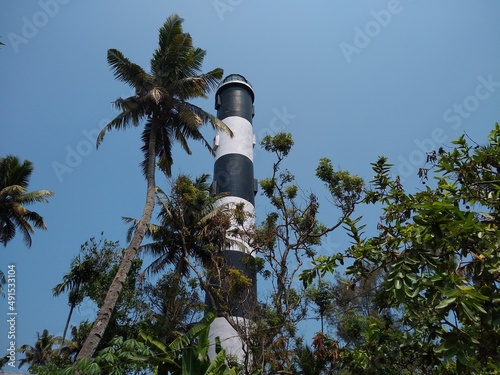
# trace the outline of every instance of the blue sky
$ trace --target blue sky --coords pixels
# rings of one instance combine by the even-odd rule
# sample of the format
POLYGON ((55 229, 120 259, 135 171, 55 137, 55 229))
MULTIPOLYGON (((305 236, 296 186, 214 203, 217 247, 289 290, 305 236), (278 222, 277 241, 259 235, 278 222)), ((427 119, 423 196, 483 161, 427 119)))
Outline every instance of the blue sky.
MULTIPOLYGON (((444 146, 464 132, 481 144, 494 123, 500 119, 500 51, 498 47, 500 3, 494 0, 475 2, 459 0, 308 1, 216 0, 203 1, 107 1, 45 0, 26 2, 4 0, 0 6, 0 34, 5 45, 0 50, 0 155, 14 154, 35 164, 29 190, 48 189, 56 193, 49 203, 32 207, 45 218, 49 230, 35 233, 31 250, 25 247, 20 237, 1 250, 0 269, 5 272, 9 263, 17 266, 17 345, 35 342, 36 332, 47 328, 52 334, 61 334, 68 311, 66 296, 54 298, 50 289, 59 282, 84 240, 104 232, 105 237, 126 244, 121 216, 139 216, 144 202, 145 186, 140 169, 140 130, 108 133, 98 151, 94 146, 95 133, 116 114, 110 103, 118 97, 132 94, 129 88, 114 80, 106 62, 106 50, 114 47, 145 68, 157 44, 157 30, 172 12, 184 18, 184 29, 192 34, 195 45, 207 50, 204 70, 222 67, 226 74, 241 73, 251 82, 256 93, 254 127, 257 138, 280 131, 292 132, 296 144, 287 164, 304 190, 313 189, 323 198, 322 185, 314 180, 314 170, 320 157, 330 157, 335 165, 370 180, 370 164, 380 155, 388 156, 406 185, 418 188, 417 169, 422 165, 426 151, 444 146)), ((192 157, 176 149, 173 171, 195 175, 212 172, 214 162, 206 150, 194 144, 192 157)), ((269 177, 273 159, 256 149, 255 172, 257 178, 269 177)), ((83 305, 72 322, 94 317, 93 306, 83 305)), ((344 241, 333 237, 323 246, 322 252, 339 251, 344 241)), ((6 347, 8 325, 0 318, 0 350, 6 347)), ((196 103, 214 114, 212 96, 196 103)), ((266 211, 264 197, 256 196, 257 215, 266 211)), ((0 315, 7 316, 7 301, 0 300, 0 315)), ((214 133, 207 127, 204 132, 209 140, 214 133)), ((322 215, 328 218, 326 205, 322 215)))

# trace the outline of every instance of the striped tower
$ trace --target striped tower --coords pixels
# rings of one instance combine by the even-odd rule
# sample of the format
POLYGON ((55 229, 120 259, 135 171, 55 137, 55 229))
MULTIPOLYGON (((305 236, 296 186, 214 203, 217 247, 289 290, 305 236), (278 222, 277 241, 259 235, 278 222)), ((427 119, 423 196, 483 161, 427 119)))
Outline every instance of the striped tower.
MULTIPOLYGON (((253 157, 253 150, 255 143, 255 137, 253 132, 252 121, 254 114, 254 93, 251 85, 244 77, 238 74, 231 74, 225 78, 217 89, 215 103, 218 118, 224 122, 232 131, 233 137, 222 131, 217 132, 214 140, 215 158, 213 191, 217 194, 221 193, 225 196, 219 200, 221 204, 230 203, 230 205, 243 204, 244 209, 249 215, 244 224, 247 228, 254 224, 254 199, 257 189, 257 183, 254 178, 253 157)), ((252 281, 252 287, 237 297, 229 296, 228 291, 222 291, 229 300, 229 313, 231 322, 220 316, 211 324, 210 336, 212 343, 218 335, 227 354, 235 357, 242 361, 244 357, 244 343, 233 326, 236 325, 243 329, 251 317, 257 293, 255 270, 247 266, 254 255, 253 251, 247 243, 237 238, 231 238, 239 243, 234 243, 224 250, 225 259, 228 269, 236 269, 252 281)))

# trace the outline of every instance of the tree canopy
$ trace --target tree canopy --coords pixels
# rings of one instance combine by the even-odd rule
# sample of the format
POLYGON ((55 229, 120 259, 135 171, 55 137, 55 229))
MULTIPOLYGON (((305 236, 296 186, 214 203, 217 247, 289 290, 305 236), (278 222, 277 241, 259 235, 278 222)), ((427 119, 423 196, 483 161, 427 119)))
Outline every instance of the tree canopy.
POLYGON ((17 228, 20 231, 27 246, 31 247, 32 241, 31 236, 34 232, 33 226, 40 229, 45 229, 47 228, 42 216, 35 212, 29 210, 24 206, 39 202, 48 202, 48 198, 54 194, 50 191, 46 190, 40 190, 31 192, 27 192, 30 178, 33 171, 33 165, 28 159, 21 163, 18 157, 10 155, 4 157, 0 157, 0 241, 6 246, 15 236, 17 228))
MULTIPOLYGON (((400 347, 425 360, 430 371, 449 373, 494 374, 500 370, 498 344, 500 340, 500 268, 499 227, 500 169, 500 126, 496 123, 485 144, 481 145, 462 136, 453 142, 454 148, 450 151, 440 149, 428 154, 427 163, 418 172, 425 188, 415 193, 407 192, 398 177, 391 174, 391 166, 384 156, 372 164, 375 175, 364 195, 363 203, 369 205, 377 203, 382 205, 382 215, 376 229, 379 234, 367 237, 363 232, 366 226, 361 224, 361 218, 345 221, 353 242, 342 258, 349 258, 352 262, 345 271, 355 280, 364 280, 375 272, 385 271, 387 276, 377 289, 375 300, 379 308, 401 310, 401 322, 406 328, 400 347)), ((311 274, 324 275, 338 265, 339 257, 326 257, 318 262, 311 274)), ((306 283, 310 282, 311 270, 301 275, 306 283)))

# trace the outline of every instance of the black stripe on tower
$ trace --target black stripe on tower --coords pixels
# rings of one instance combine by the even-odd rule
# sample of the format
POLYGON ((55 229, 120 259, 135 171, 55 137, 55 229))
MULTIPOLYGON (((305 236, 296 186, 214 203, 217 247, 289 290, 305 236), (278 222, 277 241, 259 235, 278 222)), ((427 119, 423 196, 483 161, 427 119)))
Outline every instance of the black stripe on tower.
POLYGON ((226 154, 217 159, 214 165, 215 194, 225 193, 229 196, 243 198, 254 206, 254 198, 256 191, 254 180, 254 175, 253 162, 246 156, 239 154, 226 154))
POLYGON ((240 273, 240 277, 243 276, 248 279, 244 282, 229 277, 227 281, 233 285, 226 286, 226 299, 228 304, 228 308, 230 316, 249 319, 254 318, 249 314, 254 311, 257 293, 257 283, 254 259, 252 255, 240 251, 230 250, 225 250, 224 255, 228 268, 232 268, 238 270, 240 273), (247 280, 251 280, 251 286, 249 289, 246 283, 247 280))
POLYGON ((223 83, 216 93, 216 99, 215 108, 217 111, 217 117, 222 120, 231 116, 236 116, 247 119, 251 123, 254 116, 254 108, 253 104, 254 98, 253 90, 249 87, 245 86, 240 80, 232 82, 223 83))

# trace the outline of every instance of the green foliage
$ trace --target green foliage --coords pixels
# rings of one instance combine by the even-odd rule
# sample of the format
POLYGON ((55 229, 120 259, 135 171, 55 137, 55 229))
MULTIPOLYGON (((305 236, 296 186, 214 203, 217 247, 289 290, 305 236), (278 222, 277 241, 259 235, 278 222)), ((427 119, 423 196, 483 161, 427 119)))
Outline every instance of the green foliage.
MULTIPOLYGON (((412 194, 406 191, 384 156, 372 164, 374 177, 366 188, 361 178, 343 171, 335 171, 329 159, 321 159, 316 173, 330 193, 335 215, 328 226, 318 220, 320 202, 314 193, 305 194, 296 183, 294 175, 282 166, 294 142, 286 133, 266 137, 262 147, 276 155, 272 176, 261 181, 263 195, 270 201, 271 211, 253 231, 232 232, 233 222, 242 223, 247 219, 242 206, 215 209, 204 175, 195 181, 183 175, 173 182, 171 195, 158 194, 162 208, 159 226, 149 225, 148 235, 155 240, 143 249, 158 251, 157 271, 166 265, 173 265, 173 272, 160 280, 156 288, 149 286, 142 289, 152 299, 145 304, 152 310, 149 314, 132 303, 125 311, 139 312, 144 321, 130 323, 135 328, 115 336, 93 359, 85 359, 64 370, 68 375, 78 367, 81 374, 116 373, 215 374, 337 374, 341 375, 410 374, 414 375, 493 374, 500 372, 498 345, 500 341, 500 126, 496 125, 485 146, 470 145, 463 136, 456 141, 453 151, 430 153, 428 160, 430 167, 420 172, 425 188, 412 194), (250 236, 251 247, 260 253, 246 265, 262 273, 273 287, 269 296, 255 305, 250 325, 241 331, 253 362, 233 367, 217 339, 215 359, 208 359, 208 327, 214 316, 210 313, 198 324, 192 325, 204 309, 196 290, 199 286, 216 300, 224 314, 224 303, 253 287, 252 280, 240 271, 225 267, 222 251, 229 235, 250 236), (316 249, 324 236, 341 226, 346 230, 351 243, 344 253, 316 255, 316 249), (299 324, 312 316, 321 319, 322 327, 309 346, 299 335, 299 324), (382 210, 380 222, 372 226, 363 224, 362 218, 350 216, 360 203, 382 210), (197 279, 188 278, 183 267, 194 273, 197 279), (346 274, 340 277, 338 271, 342 264, 346 274), (335 271, 336 276, 333 282, 326 278, 335 271), (311 261, 312 269, 306 270, 305 261, 311 261), (140 329, 142 340, 132 334, 140 329), (297 279, 301 280, 304 288, 297 287, 297 279)), ((49 375, 54 361, 46 365, 34 365, 30 370, 49 375)), ((68 276, 66 292, 74 280, 68 276)))
POLYGON ((146 307, 141 313, 142 319, 139 323, 139 327, 140 331, 146 334, 160 338, 164 342, 169 342, 184 334, 188 327, 202 317, 206 306, 201 296, 198 283, 196 279, 189 279, 184 282, 180 282, 177 276, 172 272, 168 272, 159 279, 155 284, 145 283, 141 289, 146 307))
POLYGON ((33 346, 26 344, 21 346, 18 351, 26 356, 19 361, 19 368, 26 364, 43 366, 48 364, 54 360, 57 355, 57 351, 52 347, 60 343, 60 339, 52 335, 45 329, 41 335, 37 332, 37 339, 35 345, 33 346))
POLYGON ((0 157, 0 242, 5 246, 15 237, 17 229, 20 231, 27 246, 31 247, 32 241, 31 236, 34 232, 33 227, 45 230, 47 228, 42 216, 35 212, 28 210, 25 206, 38 202, 48 202, 48 197, 53 196, 53 192, 46 190, 41 190, 30 192, 26 191, 28 187, 30 178, 33 171, 33 165, 28 159, 21 163, 18 157, 10 155, 4 157, 0 157))
MULTIPOLYGON (((373 270, 388 270, 387 278, 381 285, 376 297, 379 307, 403 310, 401 323, 409 328, 405 335, 396 330, 388 337, 438 373, 445 373, 453 367, 459 373, 483 374, 500 372, 498 345, 500 341, 500 230, 499 226, 500 208, 500 126, 496 124, 485 146, 470 145, 463 136, 454 142, 455 148, 447 153, 443 150, 429 154, 428 161, 432 166, 419 173, 425 183, 434 171, 435 188, 428 187, 414 194, 406 193, 398 177, 391 176, 391 166, 383 156, 372 166, 375 173, 371 189, 365 192, 365 204, 380 203, 383 213, 377 227, 378 235, 365 239, 358 221, 346 221, 352 242, 345 256, 352 259, 346 273, 356 277, 368 277, 373 270)), ((362 350, 351 353, 350 361, 361 366, 376 353, 381 353, 389 347, 385 344, 367 350, 364 358, 362 350)), ((319 260, 315 271, 310 271, 304 278, 310 283, 312 275, 320 273, 330 264, 339 261, 335 256, 319 260)), ((378 324, 369 325, 367 344, 382 337, 378 324)))
POLYGON ((289 153, 294 143, 292 137, 291 133, 279 133, 273 136, 267 134, 261 141, 261 145, 266 151, 275 153, 281 158, 286 157, 289 153))
POLYGON ((250 289, 252 286, 252 280, 248 277, 244 275, 241 271, 235 268, 229 268, 226 276, 229 281, 229 289, 228 293, 231 298, 237 297, 241 294, 246 290, 250 289))
MULTIPOLYGON (((81 245, 80 252, 72 261, 69 272, 64 275, 61 282, 52 289, 55 296, 68 292, 68 300, 70 307, 70 312, 62 338, 55 338, 45 331, 33 346, 29 345, 23 345, 25 356, 21 361, 22 364, 28 364, 30 373, 44 374, 73 362, 82 345, 89 333, 91 326, 88 321, 81 322, 79 327, 71 327, 71 339, 66 339, 66 333, 70 320, 73 308, 78 307, 86 298, 94 303, 98 307, 103 303, 107 290, 113 279, 121 259, 122 253, 118 242, 111 241, 101 237, 99 240, 93 237, 81 245), (50 359, 46 361, 36 359, 45 357, 50 359)), ((127 281, 119 298, 118 303, 111 316, 109 327, 99 348, 106 346, 111 341, 119 337, 125 340, 137 336, 140 328, 140 317, 146 314, 145 310, 146 304, 142 298, 142 293, 138 286, 138 274, 142 264, 141 259, 135 259, 132 265, 131 277, 127 281)))
POLYGON ((363 191, 364 182, 363 179, 358 176, 352 176, 348 171, 334 171, 331 161, 326 158, 321 158, 316 171, 316 176, 325 183, 333 199, 332 203, 343 211, 350 214, 360 199, 363 191))
POLYGON ((5 295, 5 291, 3 285, 5 285, 7 280, 4 272, 0 270, 0 297, 4 297, 5 295))
POLYGON ((208 336, 210 325, 215 318, 215 314, 207 314, 202 320, 193 326, 182 336, 177 338, 167 345, 160 340, 145 333, 141 333, 141 340, 116 337, 110 341, 108 346, 100 350, 94 358, 84 358, 71 365, 61 365, 35 366, 29 369, 40 375, 72 375, 76 372, 82 375, 99 375, 106 374, 110 375, 158 373, 174 375, 237 375, 237 369, 226 364, 226 351, 220 347, 220 341, 216 341, 216 356, 210 361, 208 354, 210 343, 208 336))
MULTIPOLYGON (((154 260, 145 270, 144 274, 158 274, 170 265, 174 265, 176 272, 179 276, 186 276, 194 269, 190 259, 200 260, 203 265, 213 264, 213 254, 227 242, 226 233, 231 228, 231 218, 234 217, 238 220, 244 220, 241 207, 237 207, 232 211, 225 205, 214 205, 218 197, 210 194, 209 174, 204 174, 194 179, 184 175, 180 175, 173 181, 169 195, 157 188, 157 197, 161 208, 158 216, 159 224, 150 224, 146 232, 146 237, 153 241, 141 247, 142 252, 153 256, 154 260)), ((126 218, 126 221, 133 224, 129 230, 129 239, 134 232, 138 220, 126 218)))
MULTIPOLYGON (((294 174, 284 168, 285 159, 289 154, 293 145, 292 136, 287 133, 279 133, 273 136, 269 135, 262 140, 261 145, 266 151, 274 153, 277 159, 273 165, 271 177, 260 180, 262 194, 268 199, 272 208, 253 233, 252 244, 264 261, 263 275, 274 287, 268 298, 258 306, 255 315, 254 335, 250 337, 252 352, 262 374, 293 373, 299 369, 305 373, 313 368, 321 373, 331 364, 331 358, 323 363, 317 362, 321 352, 317 348, 310 353, 315 358, 316 365, 297 364, 297 357, 307 358, 308 347, 303 345, 302 338, 298 336, 298 326, 308 316, 308 301, 304 290, 296 287, 297 276, 307 285, 318 275, 324 274, 337 266, 336 262, 330 262, 322 269, 304 270, 305 262, 319 262, 315 257, 317 247, 321 245, 323 238, 346 222, 361 198, 363 184, 363 180, 344 171, 334 171, 328 159, 322 159, 317 170, 317 176, 326 186, 336 207, 341 211, 331 215, 334 224, 327 226, 319 221, 320 201, 314 193, 306 193, 297 185, 294 174)), ((319 313, 323 319, 327 313, 326 291, 309 292, 309 299, 317 303, 319 313)), ((339 255, 338 261, 343 262, 343 257, 339 255)))
POLYGON ((160 169, 167 177, 171 175, 173 162, 172 145, 177 142, 183 150, 190 154, 189 140, 200 140, 213 153, 211 146, 204 138, 200 130, 201 125, 210 122, 213 128, 224 130, 232 135, 230 130, 221 120, 188 101, 199 98, 205 98, 210 91, 217 86, 224 72, 219 67, 204 74, 201 69, 206 52, 195 46, 189 33, 184 32, 182 27, 183 19, 174 14, 169 16, 159 30, 158 46, 150 61, 150 72, 146 72, 143 68, 132 62, 116 49, 108 49, 107 60, 116 79, 125 83, 135 90, 135 94, 124 99, 120 97, 113 103, 120 113, 104 127, 99 134, 96 141, 97 147, 101 143, 105 134, 110 130, 142 126, 142 152, 144 157, 141 165, 147 183, 145 204, 140 220, 138 220, 117 272, 99 312, 96 322, 78 355, 78 359, 92 357, 108 326, 110 316, 109 312, 114 309, 132 262, 136 257, 150 222, 155 203, 156 183, 156 168, 160 169))
POLYGON ((220 342, 217 342, 216 356, 213 360, 209 360, 208 353, 211 344, 208 337, 210 324, 215 318, 214 314, 209 313, 198 323, 193 326, 186 334, 167 345, 146 335, 142 335, 145 342, 153 348, 157 354, 153 357, 149 356, 145 357, 144 360, 152 363, 155 371, 161 370, 162 372, 174 375, 236 375, 236 370, 226 364, 226 357, 225 350, 220 347, 220 342))

